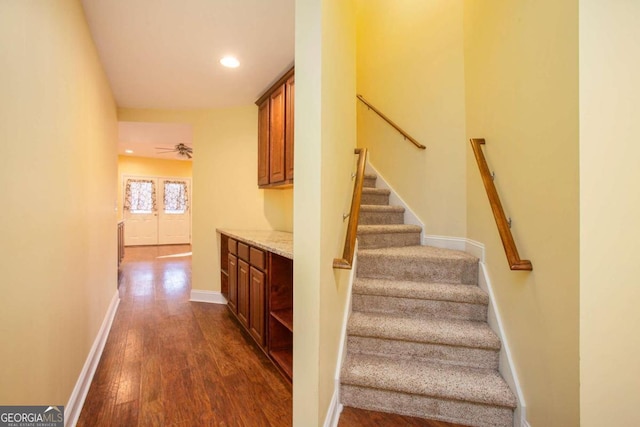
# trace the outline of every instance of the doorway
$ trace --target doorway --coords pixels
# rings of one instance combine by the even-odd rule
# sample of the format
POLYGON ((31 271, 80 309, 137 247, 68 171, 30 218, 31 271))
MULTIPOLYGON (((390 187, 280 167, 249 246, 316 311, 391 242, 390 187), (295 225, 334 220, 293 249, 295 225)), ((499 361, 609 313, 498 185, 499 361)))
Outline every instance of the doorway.
POLYGON ((187 178, 156 177, 150 176, 130 176, 124 175, 123 180, 125 235, 125 246, 161 245, 166 244, 191 244, 191 211, 190 207, 191 185, 191 179, 187 178))

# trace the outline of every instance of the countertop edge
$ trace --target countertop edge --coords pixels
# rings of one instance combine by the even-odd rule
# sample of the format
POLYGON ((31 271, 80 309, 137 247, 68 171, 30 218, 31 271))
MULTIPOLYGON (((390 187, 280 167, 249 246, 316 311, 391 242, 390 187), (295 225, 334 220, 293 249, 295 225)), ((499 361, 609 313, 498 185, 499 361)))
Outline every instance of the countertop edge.
POLYGON ((269 230, 233 230, 222 228, 216 228, 216 232, 220 234, 224 234, 239 241, 264 250, 284 257, 293 260, 293 252, 292 248, 293 242, 293 234, 288 232, 269 230), (284 244, 281 238, 279 242, 272 242, 265 236, 257 237, 256 234, 272 235, 276 234, 288 241, 284 244))

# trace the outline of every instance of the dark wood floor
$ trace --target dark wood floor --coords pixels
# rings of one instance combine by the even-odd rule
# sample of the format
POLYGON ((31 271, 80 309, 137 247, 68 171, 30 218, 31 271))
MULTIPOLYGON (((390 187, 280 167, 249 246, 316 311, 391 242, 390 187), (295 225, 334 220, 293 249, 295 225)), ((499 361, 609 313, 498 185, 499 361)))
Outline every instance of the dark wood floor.
MULTIPOLYGON (((120 304, 112 328, 77 425, 81 427, 106 426, 130 427, 139 426, 195 427, 200 426, 291 426, 292 389, 264 355, 239 328, 224 305, 189 302, 191 283, 191 258, 189 245, 127 248, 119 277, 120 304)), ((344 409, 339 422, 339 427, 384 426, 455 427, 457 425, 348 408, 344 409)))

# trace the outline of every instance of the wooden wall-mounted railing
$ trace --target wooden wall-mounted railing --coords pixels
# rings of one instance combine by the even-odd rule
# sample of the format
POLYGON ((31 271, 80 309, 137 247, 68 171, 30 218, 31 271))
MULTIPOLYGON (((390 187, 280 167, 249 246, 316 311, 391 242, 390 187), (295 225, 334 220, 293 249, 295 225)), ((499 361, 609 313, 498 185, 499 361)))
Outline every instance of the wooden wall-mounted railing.
POLYGON ((358 155, 357 167, 350 211, 348 215, 349 219, 342 258, 335 258, 333 262, 333 267, 341 269, 351 269, 353 264, 359 215, 364 177, 367 152, 367 148, 358 148, 353 151, 358 155))
POLYGON ((490 203, 502 243, 505 250, 508 262, 511 270, 532 270, 532 261, 520 259, 510 228, 510 224, 506 217, 493 180, 493 177, 489 169, 484 155, 481 146, 485 144, 485 140, 480 138, 472 138, 470 141, 490 203))
POLYGON ((422 149, 426 149, 426 146, 420 143, 412 137, 395 123, 370 103, 361 95, 358 94, 357 97, 360 101, 364 103, 368 108, 372 110, 379 116, 400 133, 405 139, 413 143, 417 148, 422 149))

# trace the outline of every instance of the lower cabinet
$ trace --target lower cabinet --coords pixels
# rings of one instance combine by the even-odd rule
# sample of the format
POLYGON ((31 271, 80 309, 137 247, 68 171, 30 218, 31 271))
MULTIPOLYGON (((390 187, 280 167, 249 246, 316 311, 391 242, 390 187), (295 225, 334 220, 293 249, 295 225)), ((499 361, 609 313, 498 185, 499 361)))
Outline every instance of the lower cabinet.
POLYGON ((249 264, 242 260, 238 260, 238 296, 237 315, 238 319, 243 326, 248 327, 249 321, 249 307, 250 303, 249 298, 249 264))
POLYGON ((252 266, 250 267, 249 280, 249 296, 250 302, 249 331, 259 345, 264 346, 265 344, 265 288, 266 284, 265 279, 265 274, 252 266))
POLYGON ((292 380, 293 307, 292 291, 293 287, 293 263, 290 259, 253 247, 225 235, 226 244, 221 251, 221 271, 227 279, 226 295, 229 310, 235 315, 239 322, 260 347, 270 358, 288 380, 292 380))

